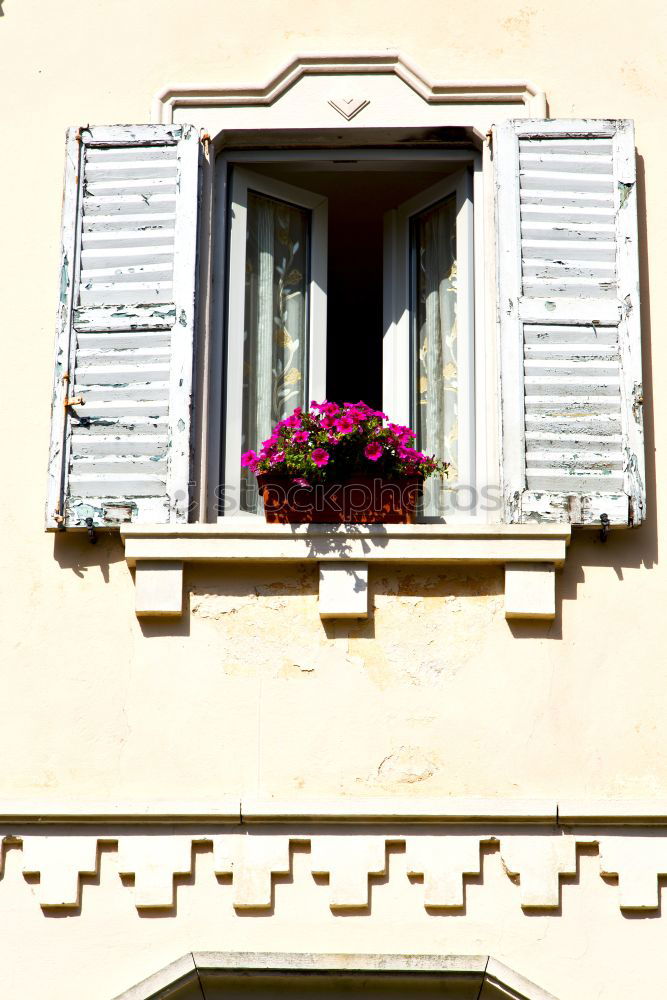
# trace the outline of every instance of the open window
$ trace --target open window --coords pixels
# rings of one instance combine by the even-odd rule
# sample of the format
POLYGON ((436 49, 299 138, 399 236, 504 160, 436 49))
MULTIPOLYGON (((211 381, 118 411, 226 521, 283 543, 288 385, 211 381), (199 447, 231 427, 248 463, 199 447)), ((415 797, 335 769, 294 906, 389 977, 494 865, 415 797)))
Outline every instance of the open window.
MULTIPOLYGON (((414 151, 408 159, 394 150, 347 150, 343 153, 223 153, 218 162, 218 190, 229 190, 224 231, 228 233, 225 326, 225 389, 222 479, 225 511, 257 512, 258 501, 254 478, 239 471, 242 451, 259 448, 277 421, 314 399, 363 400, 417 431, 419 448, 451 463, 450 476, 443 489, 439 479, 425 497, 424 513, 435 516, 451 513, 450 497, 459 482, 474 483, 474 379, 472 154, 414 151)), ((215 270, 225 269, 219 254, 215 270)))

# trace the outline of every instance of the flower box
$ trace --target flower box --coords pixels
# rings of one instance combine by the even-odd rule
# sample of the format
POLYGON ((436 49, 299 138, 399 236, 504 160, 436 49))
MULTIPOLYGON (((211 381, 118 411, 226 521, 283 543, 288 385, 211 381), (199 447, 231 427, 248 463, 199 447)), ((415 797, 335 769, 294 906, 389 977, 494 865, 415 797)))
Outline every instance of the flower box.
POLYGON ((301 479, 267 473, 257 475, 258 487, 263 500, 266 523, 351 523, 365 524, 384 523, 415 523, 416 510, 423 483, 423 476, 415 475, 391 479, 358 475, 344 482, 306 483, 301 479))
POLYGON ((447 475, 447 464, 414 448, 415 432, 407 427, 390 422, 385 426, 387 415, 362 402, 340 404, 326 401, 312 404, 307 412, 298 406, 291 415, 279 421, 258 454, 252 449, 241 456, 241 465, 256 475, 267 523, 414 523, 421 489, 428 475, 447 475))

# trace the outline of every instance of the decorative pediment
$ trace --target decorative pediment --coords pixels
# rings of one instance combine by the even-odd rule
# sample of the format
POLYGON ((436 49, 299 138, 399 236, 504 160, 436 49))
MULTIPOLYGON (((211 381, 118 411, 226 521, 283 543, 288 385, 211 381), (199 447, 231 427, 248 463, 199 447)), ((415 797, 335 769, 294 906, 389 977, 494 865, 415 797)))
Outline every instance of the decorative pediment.
MULTIPOLYGON (((210 83, 167 86, 155 96, 152 119, 156 122, 188 122, 199 124, 213 133, 218 128, 293 127, 333 127, 351 121, 371 103, 374 115, 364 115, 364 125, 413 124, 421 117, 425 125, 443 123, 442 108, 481 106, 495 107, 497 120, 509 117, 543 117, 546 113, 545 95, 530 82, 511 80, 436 82, 396 51, 345 55, 302 55, 294 58, 265 84, 238 86, 210 83)), ((453 124, 465 124, 469 114, 449 117, 453 124)))
POLYGON ((190 952, 122 995, 115 1000, 166 1000, 171 997, 187 1000, 203 1000, 225 995, 228 988, 235 995, 243 995, 244 987, 253 995, 257 982, 264 985, 262 996, 270 995, 272 983, 284 994, 286 984, 301 995, 304 981, 308 983, 308 996, 330 995, 331 986, 339 976, 345 982, 344 993, 352 998, 366 996, 370 981, 395 983, 397 977, 411 977, 410 995, 432 997, 432 984, 437 983, 440 996, 451 999, 483 997, 489 1000, 557 1000, 503 964, 486 955, 389 955, 272 953, 190 952))

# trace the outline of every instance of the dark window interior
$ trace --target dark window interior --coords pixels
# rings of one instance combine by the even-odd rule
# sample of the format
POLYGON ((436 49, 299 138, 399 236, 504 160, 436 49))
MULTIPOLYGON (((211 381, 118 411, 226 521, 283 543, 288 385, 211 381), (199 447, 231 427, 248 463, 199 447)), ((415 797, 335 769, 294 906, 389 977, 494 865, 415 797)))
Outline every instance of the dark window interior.
POLYGON ((254 170, 328 197, 327 378, 327 398, 338 401, 361 399, 379 409, 382 401, 383 272, 383 230, 384 214, 435 183, 443 177, 460 168, 460 164, 387 162, 338 161, 248 164, 254 170))

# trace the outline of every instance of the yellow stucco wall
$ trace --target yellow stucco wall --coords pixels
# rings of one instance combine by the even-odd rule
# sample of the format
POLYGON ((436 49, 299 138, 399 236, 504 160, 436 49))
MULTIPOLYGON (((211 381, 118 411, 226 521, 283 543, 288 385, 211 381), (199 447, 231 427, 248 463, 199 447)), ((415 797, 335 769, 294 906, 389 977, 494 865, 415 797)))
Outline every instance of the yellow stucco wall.
MULTIPOLYGON (((0 704, 0 798, 38 800, 212 800, 240 794, 280 799, 383 796, 664 797, 667 792, 666 573, 658 552, 667 476, 662 456, 667 430, 667 398, 659 390, 667 364, 665 156, 665 7, 659 0, 578 2, 469 0, 464 4, 367 0, 357 3, 197 0, 68 0, 3 0, 0 22, 0 87, 3 127, 0 240, 3 446, 0 704), (316 577, 311 570, 189 570, 190 612, 180 623, 138 623, 133 612, 133 583, 118 539, 103 536, 94 549, 81 536, 51 536, 42 531, 49 426, 64 130, 69 124, 147 121, 153 94, 169 82, 262 83, 297 52, 401 50, 434 79, 526 78, 546 91, 552 117, 624 117, 636 120, 649 519, 639 531, 615 533, 603 547, 594 535, 575 537, 558 584, 558 615, 553 625, 505 622, 500 571, 371 570, 374 615, 365 623, 322 624, 316 609, 316 577)), ((510 923, 500 934, 502 902, 494 902, 493 918, 473 910, 471 933, 422 932, 416 917, 404 935, 395 914, 362 934, 364 950, 390 949, 500 952, 564 997, 585 1000, 610 959, 615 972, 599 994, 608 999, 634 996, 636 969, 601 944, 590 944, 588 973, 576 972, 582 928, 595 911, 598 883, 562 931, 557 916, 541 929, 559 940, 543 962, 533 958, 536 938, 510 923)), ((61 978, 39 980, 34 997, 107 997, 105 983, 87 993, 85 982, 107 953, 97 945, 106 924, 103 906, 82 923, 76 948, 96 942, 71 993, 62 984, 73 968, 60 949, 74 947, 61 926, 15 902, 15 963, 9 981, 18 992, 24 935, 33 936, 61 978)), ((182 932, 161 928, 154 954, 141 963, 129 945, 150 929, 118 909, 111 917, 123 929, 110 994, 191 947, 220 947, 202 927, 217 905, 206 902, 182 932)), ((345 949, 357 934, 322 925, 317 933, 306 915, 256 930, 229 930, 229 947, 291 948, 307 923, 306 948, 345 949)), ((617 913, 599 920, 605 935, 647 958, 656 947, 656 924, 642 935, 617 913)))

